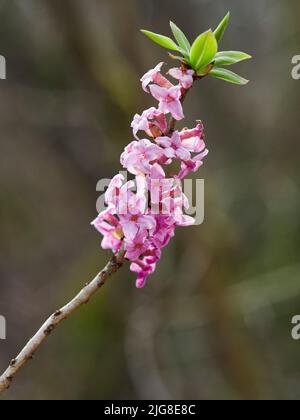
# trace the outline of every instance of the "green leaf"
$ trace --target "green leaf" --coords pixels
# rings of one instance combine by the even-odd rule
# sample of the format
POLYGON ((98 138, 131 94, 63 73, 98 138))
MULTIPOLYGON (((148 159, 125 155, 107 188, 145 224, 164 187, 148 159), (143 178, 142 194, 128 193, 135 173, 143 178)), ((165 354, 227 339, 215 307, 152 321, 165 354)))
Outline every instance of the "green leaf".
POLYGON ((235 84, 242 85, 246 85, 249 81, 229 70, 221 68, 214 68, 209 74, 209 75, 228 82, 235 84))
POLYGON ((227 14, 220 23, 216 30, 215 29, 214 34, 218 43, 220 42, 223 37, 225 31, 228 26, 230 19, 230 12, 227 13, 227 14))
POLYGON ((172 59, 181 61, 182 63, 189 64, 189 61, 185 59, 185 58, 181 56, 177 56, 173 54, 169 53, 170 58, 172 58, 172 59))
POLYGON ((180 51, 180 49, 171 38, 145 30, 141 30, 142 33, 144 34, 151 40, 164 48, 171 50, 178 51, 180 51))
POLYGON ((214 67, 214 65, 212 64, 210 64, 206 66, 197 70, 197 75, 201 77, 206 76, 207 76, 214 67))
POLYGON ((212 30, 208 30, 202 34, 197 38, 192 46, 190 56, 190 60, 193 68, 196 70, 200 69, 206 66, 212 62, 217 52, 218 47, 217 42, 212 30))
POLYGON ((171 22, 170 21, 170 25, 174 36, 177 41, 179 46, 187 53, 189 54, 191 47, 191 45, 185 34, 182 31, 175 23, 171 22))
POLYGON ((231 65, 252 58, 250 55, 243 52, 235 51, 224 51, 216 54, 215 59, 215 67, 219 67, 225 65, 231 65))

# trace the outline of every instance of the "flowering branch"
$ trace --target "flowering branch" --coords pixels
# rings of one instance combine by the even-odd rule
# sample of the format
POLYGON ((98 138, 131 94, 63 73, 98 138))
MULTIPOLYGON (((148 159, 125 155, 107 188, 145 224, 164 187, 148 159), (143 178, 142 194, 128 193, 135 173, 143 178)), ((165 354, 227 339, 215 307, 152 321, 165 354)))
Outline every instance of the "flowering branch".
MULTIPOLYGON (((12 382, 22 368, 32 359, 36 352, 47 339, 50 335, 62 322, 68 318, 82 306, 88 303, 95 293, 104 286, 108 279, 122 267, 126 260, 124 247, 121 247, 119 251, 112 257, 104 269, 88 284, 83 288, 77 296, 62 308, 51 315, 38 331, 24 347, 18 356, 12 360, 9 366, 0 378, 0 394, 7 390, 10 386, 12 382)), ((176 120, 171 116, 169 123, 169 127, 167 133, 169 135, 175 130, 176 120)))
MULTIPOLYGON (((0 378, 0 393, 2 393, 8 389, 14 379, 22 368, 32 359, 36 352, 47 339, 50 335, 62 322, 68 318, 82 306, 88 303, 95 293, 104 286, 108 279, 122 267, 126 260, 124 247, 121 247, 119 251, 112 257, 104 269, 88 284, 83 288, 77 296, 62 308, 51 315, 38 331, 25 346, 17 357, 11 361, 9 366, 0 378)), ((171 116, 169 123, 169 127, 167 133, 169 136, 174 131, 176 123, 175 119, 171 116)), ((184 99, 182 98, 182 103, 184 99)))
POLYGON ((183 57, 172 57, 181 60, 181 67, 170 69, 167 74, 178 82, 174 85, 162 73, 163 63, 158 64, 155 68, 146 73, 141 80, 144 91, 152 95, 159 103, 157 108, 153 107, 144 111, 141 115, 136 114, 131 125, 135 139, 127 146, 121 156, 121 164, 135 179, 127 182, 121 173, 113 178, 105 194, 106 207, 92 224, 103 236, 102 247, 113 251, 113 256, 106 266, 91 283, 87 284, 74 299, 50 317, 23 349, 0 378, 0 393, 6 390, 23 366, 30 360, 54 329, 83 305, 87 303, 97 290, 102 287, 111 276, 121 268, 126 260, 130 261, 130 270, 137 274, 136 287, 144 287, 149 276, 153 274, 165 248, 175 234, 177 227, 186 227, 194 224, 195 220, 183 211, 189 207, 189 201, 183 192, 181 181, 192 172, 197 172, 208 153, 204 139, 204 127, 202 123, 191 129, 176 130, 176 122, 184 119, 183 103, 194 82, 209 75, 237 84, 245 84, 247 81, 239 76, 220 68, 219 65, 229 65, 250 58, 247 54, 236 52, 217 53, 218 44, 228 24, 228 14, 214 32, 208 31, 198 37, 192 46, 183 33, 175 24, 171 23, 172 31, 179 45, 169 38, 147 31, 143 31, 148 37, 164 47, 181 53, 183 57), (180 169, 178 173, 167 176, 167 171, 173 163, 179 163, 180 169), (142 139, 137 135, 141 132, 145 133, 142 139), (170 115, 169 123, 166 115, 170 115))
POLYGON ((161 258, 163 250, 174 236, 177 228, 194 225, 195 219, 184 214, 191 204, 184 193, 181 181, 192 172, 197 172, 208 153, 204 139, 204 128, 202 122, 192 129, 175 130, 176 122, 184 119, 183 103, 189 90, 193 87, 195 81, 206 76, 199 76, 189 65, 182 63, 181 67, 171 69, 166 73, 178 82, 174 85, 162 72, 163 63, 159 63, 155 68, 147 72, 141 79, 143 90, 153 96, 159 103, 158 108, 153 107, 144 111, 141 115, 136 114, 131 125, 135 139, 125 149, 121 156, 121 164, 134 179, 127 182, 123 174, 116 175, 111 181, 105 194, 105 208, 93 222, 94 227, 103 235, 102 248, 117 251, 123 244, 126 252, 125 257, 131 262, 130 270, 137 274, 136 286, 140 288, 144 287, 149 276, 155 272, 157 264, 161 258), (181 166, 178 173, 169 173, 177 162, 181 166), (143 138, 139 137, 139 132, 143 132, 143 138), (170 119, 168 124, 167 117, 170 113, 170 119))

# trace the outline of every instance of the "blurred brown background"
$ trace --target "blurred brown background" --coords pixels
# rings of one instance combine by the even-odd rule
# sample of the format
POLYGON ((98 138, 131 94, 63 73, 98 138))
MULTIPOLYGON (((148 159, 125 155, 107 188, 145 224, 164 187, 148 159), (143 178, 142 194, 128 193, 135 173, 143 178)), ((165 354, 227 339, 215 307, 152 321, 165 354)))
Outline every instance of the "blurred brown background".
POLYGON ((254 398, 300 399, 300 342, 291 340, 291 318, 300 312, 300 274, 299 121, 300 83, 291 79, 291 57, 300 53, 299 1, 259 0, 214 0, 0 0, 0 53, 7 58, 8 80, 0 82, 0 181, 1 185, 0 224, 0 313, 7 317, 8 339, 0 342, 0 365, 1 371, 52 311, 68 301, 105 263, 109 255, 100 248, 101 237, 88 225, 96 214, 96 181, 111 177, 120 169, 119 154, 132 137, 129 127, 133 114, 154 103, 141 90, 139 79, 148 69, 167 58, 164 51, 139 34, 140 27, 167 34, 170 18, 184 29, 191 38, 210 27, 215 27, 228 10, 232 10, 232 23, 222 43, 223 49, 243 50, 253 54, 255 60, 238 65, 235 70, 252 81, 247 87, 236 87, 214 79, 201 81, 186 103, 185 110, 190 125, 200 118, 204 121, 210 154, 200 176, 206 179, 206 220, 203 226, 179 231, 145 290, 139 291, 134 288, 134 277, 126 267, 84 308, 57 331, 20 375, 4 399, 246 399, 254 398))

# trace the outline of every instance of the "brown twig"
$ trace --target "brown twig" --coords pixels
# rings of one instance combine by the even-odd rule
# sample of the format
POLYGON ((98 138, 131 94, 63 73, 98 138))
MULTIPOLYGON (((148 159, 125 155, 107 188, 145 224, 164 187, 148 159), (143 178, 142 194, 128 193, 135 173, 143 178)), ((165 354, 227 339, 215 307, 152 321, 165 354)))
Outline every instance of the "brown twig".
POLYGON ((89 302, 89 301, 97 291, 99 289, 105 284, 108 279, 122 267, 125 261, 125 252, 123 247, 117 254, 112 257, 104 269, 88 284, 81 290, 77 296, 61 309, 52 314, 30 341, 25 346, 21 352, 16 358, 12 360, 8 368, 0 378, 0 393, 1 393, 8 389, 15 377, 25 364, 33 357, 35 353, 53 331, 66 319, 83 305, 89 302))

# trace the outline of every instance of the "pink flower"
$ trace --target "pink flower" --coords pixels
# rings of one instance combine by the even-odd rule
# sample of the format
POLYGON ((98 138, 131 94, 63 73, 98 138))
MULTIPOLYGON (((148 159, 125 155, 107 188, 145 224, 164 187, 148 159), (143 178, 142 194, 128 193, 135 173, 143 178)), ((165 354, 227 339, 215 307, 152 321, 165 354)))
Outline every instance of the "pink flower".
POLYGON ((144 255, 144 259, 139 259, 132 263, 130 267, 130 270, 138 275, 136 282, 136 288, 140 288, 144 287, 149 276, 155 272, 157 263, 160 259, 162 254, 160 249, 152 245, 151 244, 149 248, 144 255))
POLYGON ((203 164, 203 160, 208 154, 209 152, 206 148, 204 151, 190 160, 185 162, 182 162, 181 166, 181 170, 178 176, 179 179, 182 179, 186 177, 189 173, 193 172, 197 172, 199 169, 203 164))
POLYGON ((147 251, 145 252, 143 262, 147 263, 145 264, 150 264, 152 265, 157 263, 160 259, 162 254, 161 247, 157 247, 152 243, 147 251))
POLYGON ((152 241, 154 245, 155 245, 157 249, 161 249, 167 246, 171 239, 175 234, 175 223, 176 223, 173 217, 165 215, 158 215, 157 217, 156 215, 156 220, 157 226, 156 231, 152 238, 152 241))
POLYGON ((129 260, 134 262, 135 261, 143 254, 147 251, 150 245, 150 243, 148 239, 147 238, 148 235, 146 230, 141 228, 140 229, 136 235, 132 238, 125 239, 126 249, 126 253, 125 257, 129 260))
POLYGON ((176 225, 176 226, 181 227, 186 227, 193 226, 195 223, 195 219, 192 217, 187 215, 181 214, 183 213, 179 213, 175 215, 176 225))
POLYGON ((183 192, 181 182, 179 179, 173 180, 172 186, 165 185, 166 189, 165 187, 162 191, 161 202, 162 214, 167 215, 174 218, 174 223, 176 223, 175 215, 182 214, 184 209, 188 209, 190 207, 189 202, 186 196, 183 192))
POLYGON ((155 79, 160 72, 162 67, 164 63, 160 63, 153 69, 152 69, 149 71, 141 78, 142 86, 145 92, 149 92, 147 87, 148 87, 149 84, 154 83, 155 79))
POLYGON ((137 274, 136 287, 138 288, 142 288, 144 287, 149 276, 154 273, 156 268, 156 264, 155 263, 151 264, 149 264, 140 260, 137 260, 137 261, 131 264, 130 269, 132 272, 137 274))
POLYGON ((184 146, 178 131, 175 131, 172 136, 171 138, 167 137, 161 137, 156 139, 157 143, 164 148, 164 153, 167 158, 172 159, 177 158, 181 160, 186 161, 191 159, 191 155, 187 148, 184 146))
POLYGON ((117 206, 117 200, 124 181, 124 176, 120 174, 114 177, 111 181, 105 194, 105 202, 108 204, 113 204, 116 208, 117 206))
POLYGON ((110 249, 116 252, 121 248, 123 236, 124 236, 121 226, 118 219, 114 216, 114 211, 110 206, 98 216, 92 223, 92 224, 103 236, 102 244, 101 245, 103 249, 110 249))
POLYGON ((162 167, 157 163, 156 163, 152 166, 150 176, 151 181, 154 180, 159 180, 165 178, 165 173, 162 167))
POLYGON ((120 224, 124 233, 126 240, 133 241, 141 228, 144 231, 148 231, 150 234, 153 233, 156 228, 156 221, 154 217, 150 215, 136 214, 130 214, 126 215, 120 216, 120 224))
POLYGON ((204 128, 202 123, 199 123, 195 128, 191 130, 185 129, 180 132, 180 137, 182 141, 182 145, 188 150, 193 153, 198 153, 202 152, 205 148, 204 135, 204 128))
POLYGON ((168 74, 169 74, 174 78, 178 80, 179 80, 180 84, 183 88, 187 90, 191 88, 193 85, 195 72, 192 70, 187 70, 189 69, 184 70, 180 68, 174 68, 169 70, 168 74))
POLYGON ((154 107, 153 107, 143 112, 143 114, 141 115, 136 114, 131 125, 133 132, 134 136, 138 139, 137 134, 139 131, 143 131, 151 137, 157 137, 162 134, 166 132, 167 128, 167 121, 165 115, 154 107))
POLYGON ((124 176, 121 173, 113 178, 105 194, 105 203, 113 208, 120 214, 125 211, 126 212, 129 197, 130 193, 130 189, 134 188, 135 184, 132 180, 124 184, 125 180, 124 176))
POLYGON ((162 113, 166 114, 171 113, 173 117, 177 120, 182 120, 184 117, 183 111, 182 104, 180 100, 182 95, 181 86, 175 86, 170 88, 166 88, 155 85, 151 85, 150 88, 151 93, 154 97, 156 99, 160 102, 159 105, 159 109, 162 113))
POLYGON ((149 120, 146 115, 145 116, 146 111, 141 115, 137 114, 135 115, 133 120, 131 126, 133 129, 133 133, 135 138, 138 139, 137 134, 139 131, 143 131, 147 133, 150 131, 150 124, 149 120))
POLYGON ((145 138, 144 140, 136 141, 132 142, 125 150, 121 157, 121 162, 124 167, 131 173, 135 175, 149 174, 154 163, 162 157, 163 151, 158 145, 154 144, 145 138))
POLYGON ((143 89, 146 93, 150 93, 148 88, 149 84, 153 83, 161 87, 169 89, 173 86, 173 84, 161 74, 161 69, 164 64, 165 63, 159 63, 156 67, 148 72, 143 76, 141 80, 143 89))

